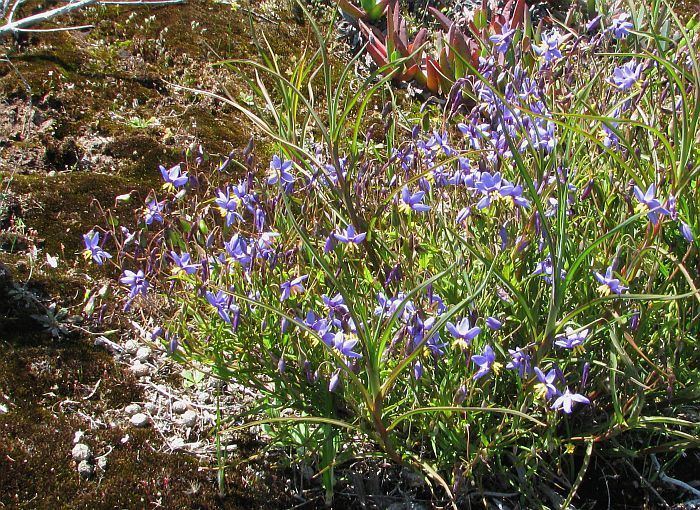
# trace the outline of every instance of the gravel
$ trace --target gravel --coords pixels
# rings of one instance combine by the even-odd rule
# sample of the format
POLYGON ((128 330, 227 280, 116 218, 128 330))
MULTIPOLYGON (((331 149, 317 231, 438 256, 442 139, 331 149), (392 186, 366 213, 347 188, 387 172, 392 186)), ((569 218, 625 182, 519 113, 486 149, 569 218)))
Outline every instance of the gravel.
POLYGON ((73 459, 79 462, 87 461, 91 457, 92 453, 88 445, 81 443, 76 443, 71 451, 73 459))
POLYGON ((144 427, 148 425, 150 421, 149 417, 143 413, 136 413, 135 415, 131 416, 130 421, 131 424, 136 427, 144 427))
POLYGON ((82 460, 78 466, 78 472, 82 478, 87 479, 91 477, 94 471, 93 466, 86 460, 82 460))
POLYGON ((172 404, 172 412, 176 414, 182 414, 186 412, 188 408, 187 404, 183 401, 177 401, 172 404))
POLYGON ((124 410, 127 415, 132 416, 140 412, 141 412, 141 407, 139 404, 133 403, 128 405, 127 405, 124 410))

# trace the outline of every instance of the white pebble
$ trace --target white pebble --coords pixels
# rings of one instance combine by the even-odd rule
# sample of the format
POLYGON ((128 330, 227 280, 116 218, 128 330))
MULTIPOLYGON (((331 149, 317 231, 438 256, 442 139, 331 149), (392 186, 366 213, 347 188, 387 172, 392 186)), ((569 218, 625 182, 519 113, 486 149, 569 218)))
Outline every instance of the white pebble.
POLYGON ((148 425, 149 421, 149 417, 145 414, 141 413, 137 413, 130 418, 130 422, 133 426, 138 427, 144 427, 148 425))
POLYGON ((172 404, 172 412, 176 414, 183 414, 186 410, 187 412, 187 404, 183 401, 177 401, 172 404))
POLYGON ((71 453, 74 460, 79 461, 84 461, 88 460, 91 456, 91 451, 88 445, 82 443, 78 443, 74 445, 71 453))
POLYGON ((78 472, 80 476, 86 479, 90 478, 93 473, 93 466, 86 460, 82 460, 78 465, 78 472))
POLYGON ((141 412, 141 407, 139 404, 133 403, 128 405, 127 405, 124 410, 127 415, 132 416, 140 412, 141 412))
POLYGON ((8 407, 6 405, 2 404, 0 404, 0 414, 3 414, 8 413, 8 407))
POLYGON ((125 343, 124 348, 124 350, 128 353, 132 355, 136 354, 139 348, 139 346, 137 342, 133 340, 129 340, 125 343))
POLYGON ((144 347, 139 347, 136 353, 136 358, 140 361, 144 362, 147 361, 151 354, 151 350, 149 347, 143 346, 144 347))
POLYGON ((151 402, 147 402, 144 406, 147 412, 153 415, 153 414, 157 414, 158 408, 155 404, 151 402))
POLYGON ((105 457, 99 457, 97 460, 97 465, 99 469, 103 471, 106 470, 107 464, 107 458, 105 457))
POLYGON ((197 400, 202 403, 209 403, 211 398, 211 394, 207 392, 203 391, 197 393, 197 400))
POLYGON ((131 368, 132 371, 136 377, 141 377, 148 376, 151 370, 149 366, 136 361, 131 368))
POLYGON ((191 427, 196 423, 197 419, 197 413, 192 410, 188 410, 183 414, 182 419, 182 424, 188 427, 191 427))
POLYGON ((79 443, 84 435, 84 432, 80 430, 77 430, 74 435, 73 442, 74 444, 79 443))

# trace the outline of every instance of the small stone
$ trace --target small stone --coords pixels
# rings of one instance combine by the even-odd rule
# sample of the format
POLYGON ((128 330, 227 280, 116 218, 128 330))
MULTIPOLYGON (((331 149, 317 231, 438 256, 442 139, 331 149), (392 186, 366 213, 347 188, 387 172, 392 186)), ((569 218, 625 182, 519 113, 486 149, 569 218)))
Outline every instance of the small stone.
POLYGON ((133 403, 128 405, 127 405, 124 410, 127 415, 132 416, 140 412, 141 412, 141 407, 139 404, 133 403))
POLYGON ((92 465, 86 460, 82 460, 78 465, 78 472, 83 479, 88 479, 92 476, 94 469, 92 465))
POLYGON ((142 413, 137 413, 130 418, 130 422, 133 426, 138 427, 144 427, 148 425, 150 420, 149 419, 149 418, 146 414, 142 413))
POLYGON ((174 437, 170 442, 170 447, 173 449, 179 449, 184 447, 185 443, 184 439, 180 437, 174 437))
POLYGON ((157 414, 158 408, 153 402, 147 402, 144 406, 147 412, 153 415, 153 414, 157 414))
POLYGON ((105 457, 99 457, 97 460, 97 466, 100 470, 105 471, 107 466, 107 458, 105 457))
POLYGON ((79 443, 84 435, 84 432, 79 430, 77 431, 76 431, 74 435, 73 442, 74 444, 79 443))
POLYGON ((82 443, 78 443, 74 445, 71 453, 74 460, 79 461, 84 461, 88 460, 91 456, 91 451, 88 445, 82 443))
POLYGON ((144 377, 150 375, 151 370, 149 366, 141 363, 142 362, 136 361, 131 368, 132 371, 136 377, 144 377))
POLYGON ((137 360, 143 362, 147 361, 151 354, 151 350, 149 347, 143 346, 144 347, 139 347, 136 352, 136 356, 137 360))
POLYGON ((0 414, 4 414, 8 413, 8 408, 6 405, 2 404, 0 404, 0 414))
POLYGON ((124 350, 128 353, 132 355, 136 354, 139 348, 139 346, 137 342, 133 340, 129 340, 125 343, 124 348, 124 350))
POLYGON ((182 424, 188 427, 193 427, 197 420, 197 413, 192 410, 188 410, 183 414, 182 419, 182 424))
POLYGON ((185 413, 186 410, 187 412, 187 404, 183 401, 177 401, 172 404, 172 412, 176 414, 181 414, 185 413))
POLYGON ((203 391, 197 393, 197 400, 202 403, 209 403, 211 399, 211 394, 207 392, 203 391))

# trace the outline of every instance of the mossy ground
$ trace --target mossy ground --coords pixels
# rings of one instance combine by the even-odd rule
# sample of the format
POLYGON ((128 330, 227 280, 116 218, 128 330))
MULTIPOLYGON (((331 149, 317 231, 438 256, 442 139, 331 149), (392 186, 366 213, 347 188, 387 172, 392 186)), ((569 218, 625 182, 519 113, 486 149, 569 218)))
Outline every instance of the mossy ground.
MULTIPOLYGON (((95 24, 93 30, 23 36, 0 47, 9 61, 0 64, 0 169, 3 229, 8 237, 1 239, 0 262, 10 266, 17 282, 25 282, 32 275, 28 287, 47 302, 57 302, 78 314, 85 289, 96 283, 75 260, 82 243, 80 235, 102 221, 98 205, 113 207, 115 195, 133 191, 139 200, 159 184, 158 164, 175 164, 188 146, 201 143, 214 157, 244 148, 253 131, 234 110, 195 95, 175 92, 171 83, 220 92, 222 84, 235 94, 241 87, 232 72, 210 66, 219 59, 249 57, 256 53, 249 31, 248 12, 259 11, 260 4, 242 2, 238 10, 214 1, 191 0, 182 5, 162 7, 96 7, 60 20, 61 24, 95 24), (25 255, 34 244, 44 254, 60 255, 59 269, 32 268, 25 255)), ((140 389, 130 372, 115 364, 110 354, 93 346, 91 336, 78 333, 56 340, 4 296, 0 305, 0 401, 10 412, 0 415, 0 507, 38 509, 49 508, 275 508, 288 506, 281 480, 268 465, 264 482, 250 487, 236 469, 227 470, 228 497, 219 499, 215 470, 184 453, 163 452, 161 437, 154 431, 125 428, 111 422, 114 410, 141 399, 140 389), (111 449, 106 470, 85 481, 80 478, 70 454, 76 430, 86 431, 86 441, 99 456, 111 449)), ((286 57, 302 51, 310 31, 288 5, 270 2, 267 15, 255 18, 258 27, 266 29, 277 52, 286 57)), ((259 447, 253 442, 238 445, 242 459, 259 447)), ((135 214, 127 203, 116 210, 121 219, 135 214)), ((30 1, 21 10, 31 14, 38 4, 30 1)))

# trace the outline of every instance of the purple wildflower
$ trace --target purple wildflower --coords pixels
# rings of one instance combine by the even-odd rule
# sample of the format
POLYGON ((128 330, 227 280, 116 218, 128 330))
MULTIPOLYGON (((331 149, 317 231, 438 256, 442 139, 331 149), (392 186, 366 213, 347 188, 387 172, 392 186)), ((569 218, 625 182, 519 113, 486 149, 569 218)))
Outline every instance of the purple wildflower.
POLYGON ((113 257, 99 246, 100 238, 100 234, 92 229, 91 231, 83 235, 83 239, 85 247, 83 254, 84 258, 93 260, 99 266, 103 265, 105 259, 110 259, 113 257))
POLYGON ((172 189, 179 188, 187 184, 189 178, 187 172, 183 172, 180 164, 178 164, 167 170, 163 165, 158 166, 165 182, 163 186, 164 189, 172 189))
POLYGON ((367 233, 356 233, 354 226, 352 225, 348 225, 344 232, 336 233, 333 234, 334 238, 338 241, 342 243, 360 244, 365 240, 367 233))
POLYGON ((175 251, 171 251, 170 255, 175 265, 173 268, 173 273, 176 274, 180 272, 184 272, 189 275, 196 273, 201 266, 198 264, 194 264, 192 263, 190 254, 185 252, 180 255, 178 255, 175 251))
POLYGON ((569 389, 566 387, 564 394, 560 395, 555 401, 551 408, 556 410, 561 409, 564 413, 568 414, 572 413, 574 403, 577 402, 583 404, 590 404, 590 400, 584 396, 576 393, 571 393, 569 389))
POLYGON ((293 161, 285 161, 275 154, 270 164, 270 170, 268 176, 267 182, 269 185, 273 185, 281 181, 284 185, 288 185, 294 182, 295 178, 290 171, 293 165, 293 161))
POLYGON ((139 294, 146 295, 149 285, 145 278, 144 272, 140 269, 135 273, 129 270, 125 270, 120 278, 120 282, 128 286, 129 286, 129 296, 131 300, 139 294))
POLYGON ((672 214, 669 210, 662 206, 660 200, 656 198, 656 188, 653 182, 649 187, 645 193, 638 186, 634 186, 634 194, 640 205, 643 210, 648 210, 647 216, 653 225, 657 225, 658 222, 661 215, 668 215, 672 214))
POLYGON ((632 61, 627 62, 621 66, 614 69, 611 79, 611 83, 620 89, 624 91, 628 90, 634 86, 641 76, 642 63, 637 64, 633 59, 632 61))
POLYGON ((489 41, 493 43, 495 48, 498 53, 506 53, 511 44, 512 40, 515 33, 515 29, 511 29, 507 23, 501 27, 501 34, 495 34, 489 37, 489 41))
POLYGON ((620 295, 620 294, 629 288, 621 284, 620 280, 613 277, 613 270, 612 266, 609 266, 606 271, 605 276, 597 272, 594 273, 596 278, 601 284, 598 289, 602 294, 606 296, 612 293, 620 295))
POLYGON ((228 187, 223 191, 217 189, 217 195, 215 202, 218 207, 221 214, 226 220, 226 226, 230 226, 235 222, 243 220, 242 215, 236 211, 241 203, 241 200, 235 192, 232 195, 232 189, 228 187))
POLYGON ((531 360, 530 355, 521 348, 516 346, 516 349, 507 349, 512 359, 506 366, 506 369, 518 371, 520 377, 523 378, 531 372, 531 368, 530 364, 531 360))
POLYGON ((446 330, 453 336, 456 342, 461 346, 466 347, 470 345, 472 340, 481 332, 481 327, 471 327, 471 325, 468 317, 465 317, 455 325, 451 322, 446 323, 446 330))
POLYGON ((412 194, 405 185, 402 190, 399 208, 402 212, 408 213, 412 210, 418 212, 425 212, 430 210, 430 206, 423 204, 422 201, 425 195, 425 191, 419 191, 412 194))
POLYGON ((217 310, 218 314, 223 321, 232 325, 235 329, 240 315, 240 309, 233 301, 232 297, 220 290, 215 294, 210 291, 206 291, 205 296, 209 304, 217 310), (233 315, 233 321, 231 317, 231 312, 233 315))
POLYGON ((332 346, 336 349, 343 355, 349 358, 361 358, 362 354, 357 353, 352 350, 359 341, 357 337, 353 335, 347 335, 341 331, 338 331, 334 336, 332 342, 332 346))
POLYGON ((634 29, 633 23, 629 21, 630 15, 626 13, 621 13, 616 17, 612 19, 609 29, 612 33, 615 38, 619 39, 623 39, 630 34, 630 31, 634 29))
POLYGON ((537 367, 533 368, 539 382, 536 386, 536 392, 539 397, 548 400, 560 394, 554 383, 557 377, 557 371, 552 367, 546 375, 537 367))
POLYGON ((577 332, 572 328, 567 326, 564 334, 556 337, 554 344, 560 348, 577 350, 582 350, 583 343, 587 338, 589 331, 587 328, 577 332))
POLYGON ((308 275, 304 275, 294 279, 284 282, 280 285, 281 293, 281 301, 284 301, 288 299, 292 296, 303 293, 305 289, 303 285, 303 282, 308 279, 308 275))
POLYGON ((474 374, 473 379, 476 380, 490 373, 492 369, 497 373, 500 368, 500 364, 494 361, 496 356, 494 351, 490 345, 486 345, 482 354, 471 356, 471 361, 481 368, 474 374))
POLYGON ((542 44, 534 46, 534 51, 548 63, 554 60, 563 58, 559 46, 561 42, 561 35, 555 30, 552 31, 542 36, 542 44))
POLYGON ((485 323, 486 321, 486 326, 492 330, 497 330, 501 329, 502 325, 501 321, 493 317, 487 317, 485 323))
POLYGON ((155 221, 162 223, 163 219, 162 213, 164 209, 165 201, 159 202, 154 198, 148 201, 144 210, 144 218, 146 225, 151 225, 155 221))

